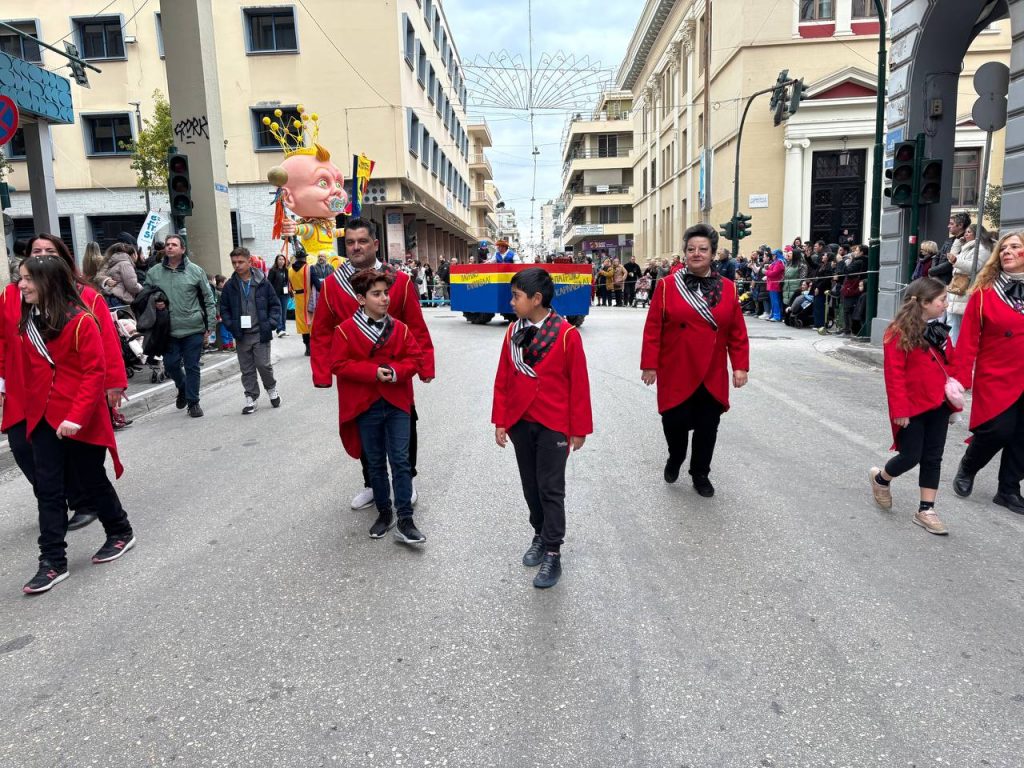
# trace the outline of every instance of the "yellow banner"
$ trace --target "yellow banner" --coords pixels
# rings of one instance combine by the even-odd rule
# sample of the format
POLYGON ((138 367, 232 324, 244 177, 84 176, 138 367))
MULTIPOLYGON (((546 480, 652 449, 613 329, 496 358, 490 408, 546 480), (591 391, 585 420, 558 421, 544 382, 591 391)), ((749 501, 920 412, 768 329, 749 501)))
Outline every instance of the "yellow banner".
MULTIPOLYGON (((510 283, 516 272, 511 272, 478 273, 451 273, 450 278, 451 284, 456 285, 460 284, 470 285, 510 283)), ((591 275, 579 273, 551 273, 553 282, 557 284, 566 284, 578 286, 591 286, 591 275)))

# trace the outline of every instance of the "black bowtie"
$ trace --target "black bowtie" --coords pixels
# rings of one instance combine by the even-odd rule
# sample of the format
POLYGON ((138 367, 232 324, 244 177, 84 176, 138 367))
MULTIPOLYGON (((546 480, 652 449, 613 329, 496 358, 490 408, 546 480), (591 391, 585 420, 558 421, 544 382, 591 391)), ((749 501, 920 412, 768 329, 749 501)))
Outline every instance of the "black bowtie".
POLYGON ((702 293, 709 293, 714 286, 717 276, 712 274, 702 277, 689 273, 684 273, 684 281, 686 285, 691 291, 695 291, 699 288, 702 293))
POLYGON ((378 320, 368 319, 368 323, 372 328, 383 329, 385 325, 385 320, 378 320))
POLYGON ((1016 280, 1009 280, 1009 281, 1005 288, 1005 294, 1009 299, 1020 302, 1024 302, 1024 281, 1016 280))
POLYGON ((923 334, 925 340, 934 347, 941 350, 945 347, 951 328, 949 325, 939 322, 932 322, 927 324, 923 334))
POLYGON ((537 334, 539 330, 537 326, 530 325, 517 331, 513 336, 512 340, 514 344, 523 349, 527 348, 531 343, 537 334))

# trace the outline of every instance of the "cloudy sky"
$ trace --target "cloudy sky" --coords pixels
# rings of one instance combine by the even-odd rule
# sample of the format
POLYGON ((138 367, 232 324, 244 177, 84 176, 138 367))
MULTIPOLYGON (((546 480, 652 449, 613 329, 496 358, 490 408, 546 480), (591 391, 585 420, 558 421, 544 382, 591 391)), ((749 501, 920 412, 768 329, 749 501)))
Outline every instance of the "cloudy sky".
MULTIPOLYGON (((553 56, 560 52, 589 58, 591 66, 598 62, 610 81, 614 78, 643 6, 643 0, 532 0, 533 58, 536 65, 545 53, 553 56)), ((469 79, 474 72, 468 65, 504 50, 527 61, 529 48, 528 0, 443 0, 443 7, 469 79)), ((494 169, 495 182, 508 206, 516 208, 522 241, 529 239, 533 171, 529 124, 526 113, 520 110, 474 107, 471 94, 469 116, 485 116, 490 126, 495 145, 487 153, 494 169)), ((539 150, 536 186, 536 216, 534 238, 539 237, 540 205, 561 192, 560 142, 570 110, 557 110, 538 115, 535 120, 535 142, 539 150)))

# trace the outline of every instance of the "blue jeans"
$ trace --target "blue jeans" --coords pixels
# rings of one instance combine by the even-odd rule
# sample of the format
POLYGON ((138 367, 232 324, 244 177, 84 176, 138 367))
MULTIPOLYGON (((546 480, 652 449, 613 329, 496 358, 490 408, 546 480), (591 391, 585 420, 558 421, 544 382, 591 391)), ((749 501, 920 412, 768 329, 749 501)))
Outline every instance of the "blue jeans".
POLYGON ((399 517, 411 517, 413 513, 411 501, 412 491, 412 478, 409 457, 410 429, 411 419, 409 414, 381 398, 357 418, 363 450, 367 460, 371 485, 377 510, 382 513, 391 511, 391 490, 388 473, 388 462, 390 462, 395 496, 395 506, 399 517))
POLYGON ((771 306, 771 320, 781 321, 782 317, 782 296, 781 291, 769 291, 771 306))
POLYGON ((282 294, 278 296, 280 302, 281 312, 280 320, 276 330, 283 333, 286 329, 286 324, 289 296, 282 294))
POLYGON ((184 392, 187 403, 191 405, 199 402, 200 381, 200 367, 199 362, 203 346, 204 334, 197 333, 180 338, 171 338, 168 348, 163 357, 164 367, 168 376, 173 380, 178 390, 184 392))

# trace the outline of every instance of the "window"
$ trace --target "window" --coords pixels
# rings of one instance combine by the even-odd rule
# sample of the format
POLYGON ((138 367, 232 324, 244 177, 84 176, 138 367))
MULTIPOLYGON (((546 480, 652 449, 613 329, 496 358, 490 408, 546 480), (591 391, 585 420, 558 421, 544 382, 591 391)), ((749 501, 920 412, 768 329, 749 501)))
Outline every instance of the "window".
POLYGON ((619 223, 619 211, 618 207, 603 206, 598 208, 598 223, 605 224, 619 223))
POLYGON ((26 155, 24 132, 24 128, 19 128, 8 143, 2 147, 5 157, 10 160, 25 159, 26 155))
POLYGON ((981 149, 956 149, 954 153, 954 159, 951 203, 953 207, 977 206, 981 155, 981 149))
POLYGON ((437 86, 437 82, 435 70, 432 64, 428 68, 428 74, 426 92, 427 90, 427 96, 432 105, 435 101, 435 93, 437 86))
POLYGON ((441 50, 441 45, 442 27, 439 14, 436 10, 434 14, 433 34, 433 38, 435 49, 441 50))
POLYGON ((652 159, 650 166, 650 180, 652 188, 656 188, 658 184, 657 182, 656 167, 656 159, 652 159))
POLYGON ((699 47, 699 52, 697 56, 698 62, 698 73, 703 73, 704 69, 704 60, 706 52, 706 28, 705 17, 702 15, 699 20, 698 27, 698 38, 696 42, 699 47))
POLYGON ((157 37, 158 53, 161 58, 165 58, 164 46, 162 28, 162 18, 160 12, 156 12, 155 14, 156 33, 157 37))
POLYGON ((645 167, 642 172, 642 194, 647 196, 648 190, 648 169, 645 167))
POLYGON ((877 18, 877 9, 874 0, 853 0, 853 4, 852 17, 856 19, 863 18, 877 18))
POLYGON ((244 14, 248 40, 247 52, 252 53, 285 52, 298 52, 294 8, 260 8, 258 9, 245 9, 244 14))
POLYGON ((116 114, 112 115, 101 115, 83 116, 83 123, 86 135, 86 147, 88 155, 130 155, 133 138, 131 126, 131 117, 127 114, 116 114))
MULTIPOLYGON (((0 28, 0 51, 6 53, 15 58, 34 63, 42 62, 40 47, 35 41, 26 39, 6 28, 0 28)), ((12 21, 6 23, 13 27, 34 37, 38 37, 38 31, 34 21, 12 21)))
POLYGON ((425 87, 427 75, 427 56, 426 51, 421 42, 418 46, 417 75, 417 78, 420 85, 425 87))
MULTIPOLYGON (((835 18, 834 0, 801 0, 800 5, 800 19, 802 22, 813 21, 829 21, 835 18)), ((872 0, 867 0, 871 4, 872 0)))
POLYGON ((425 125, 421 125, 421 147, 420 160, 423 167, 428 169, 430 160, 430 144, 431 140, 428 129, 425 125))
POLYGON ((619 138, 615 135, 598 135, 598 157, 605 158, 618 156, 618 147, 617 142, 619 138))
POLYGON ((120 16, 111 17, 91 17, 87 19, 77 19, 73 20, 81 54, 84 59, 121 59, 125 58, 124 44, 120 16))
POLYGON ((415 31, 412 23, 407 14, 403 14, 405 29, 404 52, 404 59, 411 69, 415 66, 415 50, 416 44, 415 31))
POLYGON ((440 164, 440 156, 441 156, 439 143, 435 140, 433 140, 432 146, 431 171, 435 177, 438 173, 440 164))
POLYGON ((425 0, 423 7, 423 11, 424 19, 426 23, 428 28, 430 28, 432 22, 433 12, 433 4, 432 0, 425 0))
POLYGON ((413 156, 418 156, 420 148, 419 142, 421 133, 420 128, 420 122, 413 109, 407 109, 408 115, 408 139, 409 151, 413 156))
POLYGON ((255 150, 272 150, 281 151, 281 145, 273 135, 269 127, 263 124, 263 118, 268 117, 272 122, 276 122, 280 125, 291 125, 294 120, 299 119, 294 105, 278 107, 257 109, 251 109, 254 124, 255 150), (277 109, 282 110, 282 116, 278 117, 274 114, 277 109))

